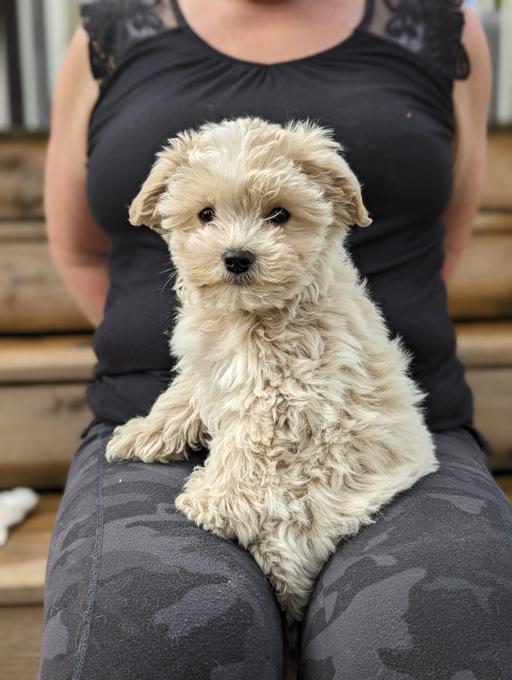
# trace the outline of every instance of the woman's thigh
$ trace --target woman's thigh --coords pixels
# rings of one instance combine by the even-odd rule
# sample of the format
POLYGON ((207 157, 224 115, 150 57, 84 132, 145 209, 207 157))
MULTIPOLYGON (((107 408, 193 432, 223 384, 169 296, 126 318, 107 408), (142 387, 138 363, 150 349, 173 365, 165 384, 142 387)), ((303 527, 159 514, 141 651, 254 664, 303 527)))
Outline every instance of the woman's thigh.
POLYGON ((194 465, 203 462, 199 454, 188 462, 150 465, 134 462, 109 465, 104 459, 104 449, 112 429, 99 424, 90 431, 75 455, 54 530, 47 569, 45 612, 40 680, 200 680, 208 678, 215 680, 276 679, 282 677, 282 645, 280 615, 268 582, 250 555, 234 543, 219 538, 195 526, 175 510, 174 500, 194 465))
POLYGON ((326 565, 318 579, 304 624, 302 637, 301 680, 503 680, 512 676, 512 508, 488 471, 484 455, 469 432, 463 428, 436 435, 440 469, 422 480, 382 510, 377 521, 343 544, 326 565))

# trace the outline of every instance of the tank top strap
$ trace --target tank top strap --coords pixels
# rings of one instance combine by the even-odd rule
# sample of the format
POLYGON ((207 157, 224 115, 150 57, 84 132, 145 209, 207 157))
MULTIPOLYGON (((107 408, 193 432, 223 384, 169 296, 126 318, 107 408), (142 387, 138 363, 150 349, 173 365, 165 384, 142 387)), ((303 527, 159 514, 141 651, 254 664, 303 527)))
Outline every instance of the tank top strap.
POLYGON ((82 0, 79 5, 82 24, 88 35, 89 41, 89 58, 91 70, 95 79, 103 80, 114 72, 127 49, 137 42, 178 26, 183 19, 177 3, 171 0, 95 0, 82 0))
POLYGON ((464 25, 464 15, 462 9, 463 0, 366 0, 366 9, 363 28, 368 31, 402 46, 417 55, 434 70, 449 81, 466 79, 470 72, 470 62, 462 41, 462 33, 464 25))

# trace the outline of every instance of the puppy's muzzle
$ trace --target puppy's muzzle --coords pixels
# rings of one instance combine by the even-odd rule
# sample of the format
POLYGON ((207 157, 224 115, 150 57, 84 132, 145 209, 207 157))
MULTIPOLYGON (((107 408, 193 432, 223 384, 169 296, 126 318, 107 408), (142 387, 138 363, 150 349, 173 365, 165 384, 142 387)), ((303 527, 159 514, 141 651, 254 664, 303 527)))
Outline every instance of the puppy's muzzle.
POLYGON ((229 250, 224 253, 223 258, 225 266, 228 272, 236 275, 246 273, 250 268, 255 259, 255 255, 251 252, 247 250, 229 250))

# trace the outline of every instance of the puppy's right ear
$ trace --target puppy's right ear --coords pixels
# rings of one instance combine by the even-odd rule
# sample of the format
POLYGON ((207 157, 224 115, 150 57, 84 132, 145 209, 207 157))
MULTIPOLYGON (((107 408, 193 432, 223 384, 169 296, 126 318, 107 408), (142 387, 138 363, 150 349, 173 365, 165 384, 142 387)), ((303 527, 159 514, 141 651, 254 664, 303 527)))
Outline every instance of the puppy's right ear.
POLYGON ((138 193, 129 206, 129 221, 134 226, 146 225, 158 231, 161 220, 161 216, 158 211, 158 202, 166 191, 169 181, 178 169, 188 164, 189 151, 193 148, 196 135, 194 131, 185 131, 179 133, 176 137, 169 139, 166 146, 159 152, 148 176, 142 185, 138 193))
POLYGON ((303 121, 292 121, 287 124, 285 129, 293 143, 289 153, 298 163, 303 171, 319 184, 323 188, 325 195, 332 203, 336 211, 338 218, 337 222, 340 226, 347 227, 354 224, 364 228, 372 222, 363 201, 359 182, 343 156, 343 148, 335 139, 333 130, 325 128, 307 119, 303 121))

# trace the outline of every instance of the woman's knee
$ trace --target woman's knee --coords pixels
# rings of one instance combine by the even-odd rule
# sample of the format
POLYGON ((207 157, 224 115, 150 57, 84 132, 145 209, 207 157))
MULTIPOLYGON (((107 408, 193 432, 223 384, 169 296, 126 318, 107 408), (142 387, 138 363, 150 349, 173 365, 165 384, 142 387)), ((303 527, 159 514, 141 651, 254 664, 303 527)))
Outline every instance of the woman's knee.
POLYGON ((201 571, 192 572, 180 568, 172 575, 138 568, 127 574, 118 574, 98 591, 98 608, 91 626, 91 637, 85 661, 83 679, 139 677, 176 680, 194 678, 236 678, 240 680, 258 677, 279 678, 280 629, 276 607, 271 594, 259 580, 253 581, 253 574, 229 576, 201 571), (106 674, 104 670, 105 657, 113 664, 106 674))
POLYGON ((50 603, 43 641, 41 679, 113 680, 130 677, 152 680, 219 678, 250 679, 257 677, 280 678, 282 673, 280 615, 273 595, 265 579, 250 557, 235 546, 205 534, 203 546, 174 544, 173 551, 165 558, 153 549, 141 552, 141 544, 119 551, 104 550, 96 578, 90 576, 90 563, 84 564, 82 573, 88 576, 87 599, 74 598, 74 589, 71 585, 56 602, 50 603))
POLYGON ((479 485, 478 494, 470 493, 463 476, 457 492, 442 479, 434 480, 401 497, 386 510, 375 524, 367 527, 344 545, 325 567, 317 583, 304 624, 302 646, 302 680, 319 680, 345 678, 352 680, 407 677, 441 680, 512 677, 512 583, 509 566, 512 562, 512 525, 506 504, 492 485, 479 485))
MULTIPOLYGON (((433 553, 428 563, 405 566, 397 570, 382 557, 380 569, 374 555, 353 562, 343 574, 331 575, 329 584, 314 596, 304 625, 302 655, 302 680, 332 680, 336 679, 365 680, 376 678, 392 679, 403 677, 423 679, 452 680, 461 672, 461 678, 485 678, 489 680, 512 676, 512 634, 509 623, 512 616, 512 583, 505 570, 488 565, 484 570, 480 559, 473 560, 462 569, 459 560, 453 561, 453 551, 433 553), (350 586, 353 579, 358 587, 350 586)), ((483 547, 476 542, 475 550, 483 547)), ((488 553, 488 560, 492 560, 492 553, 488 553)))
POLYGON ((133 678, 152 680, 219 678, 279 678, 282 666, 280 617, 276 602, 268 583, 250 555, 237 546, 200 529, 176 511, 173 501, 189 471, 183 465, 163 466, 135 464, 112 466, 103 464, 102 445, 96 444, 88 459, 82 451, 81 465, 72 472, 54 532, 47 577, 40 680, 111 680, 133 678))

